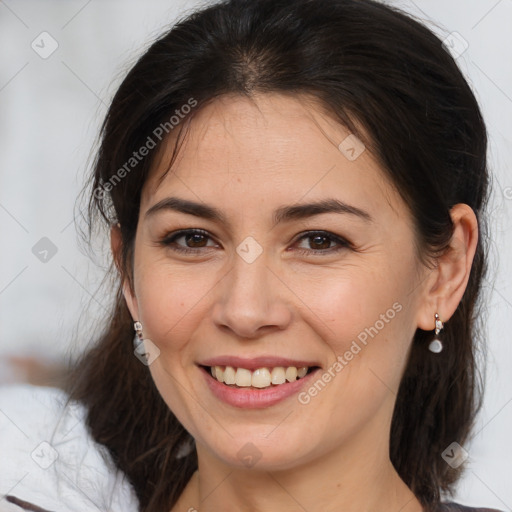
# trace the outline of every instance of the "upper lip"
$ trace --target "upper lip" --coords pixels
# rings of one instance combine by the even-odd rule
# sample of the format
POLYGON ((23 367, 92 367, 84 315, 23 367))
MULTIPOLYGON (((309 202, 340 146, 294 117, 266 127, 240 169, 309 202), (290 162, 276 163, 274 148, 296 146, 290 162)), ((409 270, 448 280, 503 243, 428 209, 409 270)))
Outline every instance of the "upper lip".
POLYGON ((230 366, 236 368, 244 368, 250 370, 254 370, 265 367, 269 368, 280 367, 308 367, 319 366, 319 364, 315 362, 281 357, 263 355, 261 356, 250 358, 245 358, 233 356, 220 356, 209 358, 197 364, 204 366, 230 366))

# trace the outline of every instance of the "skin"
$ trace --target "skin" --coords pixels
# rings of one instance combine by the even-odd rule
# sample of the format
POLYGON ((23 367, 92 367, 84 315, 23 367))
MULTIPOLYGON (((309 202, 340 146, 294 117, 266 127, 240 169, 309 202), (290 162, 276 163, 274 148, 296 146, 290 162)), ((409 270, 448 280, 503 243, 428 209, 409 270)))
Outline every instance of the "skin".
MULTIPOLYGON (((162 397, 196 442, 199 467, 172 511, 264 511, 421 511, 421 504, 402 481, 389 460, 389 431, 396 395, 416 328, 434 330, 434 312, 447 322, 456 309, 466 286, 477 241, 477 222, 471 207, 460 204, 451 209, 455 227, 451 248, 428 269, 417 256, 411 215, 368 149, 352 162, 337 148, 350 132, 325 115, 311 98, 264 93, 251 99, 226 95, 198 112, 191 122, 187 139, 171 171, 160 181, 169 161, 171 144, 144 184, 135 246, 132 290, 124 278, 124 296, 134 320, 142 322, 144 335, 160 349, 160 355, 148 368, 162 397), (244 410, 223 403, 210 393, 196 363, 213 356, 228 354, 246 357, 269 354, 315 361, 326 371, 364 329, 374 325, 397 302, 402 308, 307 405, 299 402, 296 395, 266 409, 244 410), (272 215, 278 207, 334 197, 369 213, 371 221, 346 213, 325 213, 274 225, 272 215), (145 215, 152 206, 170 196, 206 203, 220 209, 229 223, 221 223, 170 210, 145 215), (195 241, 182 237, 173 244, 195 249, 196 253, 183 255, 159 242, 172 232, 194 228, 206 230, 210 235, 195 241), (254 238, 264 251, 253 263, 246 262, 235 250, 248 235, 254 238), (247 442, 255 445, 261 457, 250 469, 236 455, 247 442), (350 246, 341 246, 333 239, 298 238, 306 231, 323 230, 350 241, 350 246)), ((112 227, 112 249, 117 259, 122 242, 117 227, 112 227)))

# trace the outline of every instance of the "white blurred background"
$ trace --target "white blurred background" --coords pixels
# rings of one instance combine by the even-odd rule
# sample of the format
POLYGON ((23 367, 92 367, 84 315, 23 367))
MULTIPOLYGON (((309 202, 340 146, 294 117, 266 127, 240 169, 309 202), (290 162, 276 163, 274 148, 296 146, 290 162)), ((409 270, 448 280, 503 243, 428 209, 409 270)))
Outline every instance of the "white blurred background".
MULTIPOLYGON (((44 371, 50 371, 65 358, 72 357, 96 336, 108 299, 96 291, 104 272, 79 249, 74 219, 76 198, 83 184, 96 135, 109 101, 130 65, 164 28, 205 1, 180 0, 139 2, 123 0, 3 0, 0 9, 0 383, 23 380, 44 383, 44 371)), ((490 162, 494 175, 494 191, 491 209, 491 275, 488 281, 488 364, 485 403, 476 428, 477 436, 466 448, 471 463, 458 489, 456 500, 468 505, 484 505, 510 511, 512 506, 512 371, 512 341, 510 323, 512 316, 512 163, 512 0, 404 0, 391 2, 425 21, 443 39, 448 36, 454 51, 462 52, 457 61, 478 95, 490 133, 490 162)))

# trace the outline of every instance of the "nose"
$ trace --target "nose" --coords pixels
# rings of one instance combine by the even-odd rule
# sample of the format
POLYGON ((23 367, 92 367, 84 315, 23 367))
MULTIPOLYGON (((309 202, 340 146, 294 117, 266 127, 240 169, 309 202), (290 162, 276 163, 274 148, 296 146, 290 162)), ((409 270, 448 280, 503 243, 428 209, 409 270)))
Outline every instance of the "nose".
POLYGON ((231 269, 218 284, 216 302, 213 309, 213 320, 218 327, 224 330, 228 329, 239 338, 254 339, 271 332, 285 329, 290 323, 292 316, 291 308, 285 297, 287 288, 267 265, 263 254, 250 264, 236 254, 231 269))

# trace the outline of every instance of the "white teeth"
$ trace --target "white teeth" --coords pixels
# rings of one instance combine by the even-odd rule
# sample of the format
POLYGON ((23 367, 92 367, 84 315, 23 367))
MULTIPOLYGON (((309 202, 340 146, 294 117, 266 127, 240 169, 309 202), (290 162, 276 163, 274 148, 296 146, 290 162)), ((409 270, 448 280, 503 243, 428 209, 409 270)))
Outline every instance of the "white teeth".
POLYGON ((271 382, 271 378, 270 371, 266 368, 256 369, 252 374, 252 387, 262 388, 270 386, 271 382))
POLYGON ((295 367, 288 367, 286 370, 285 374, 286 378, 289 382, 292 382, 296 380, 297 378, 297 368, 295 367))
MULTIPOLYGON (((224 383, 230 385, 234 385, 236 381, 235 376, 235 370, 233 367, 227 366, 224 371, 223 379, 224 383)), ((223 380, 218 379, 220 383, 223 380)), ((217 368, 221 368, 219 367, 214 367, 217 368)))
POLYGON ((276 385, 283 384, 286 382, 285 371, 286 370, 282 367, 277 367, 272 369, 271 376, 271 380, 272 384, 276 385))
POLYGON ((238 368, 236 372, 235 381, 236 385, 242 387, 250 387, 252 383, 252 375, 250 370, 242 368, 238 368))
POLYGON ((236 368, 229 366, 223 367, 219 366, 211 367, 211 374, 215 379, 228 385, 235 385, 241 387, 246 387, 265 388, 274 385, 278 385, 294 381, 305 376, 308 371, 308 367, 275 367, 270 370, 269 368, 259 368, 252 372, 244 368, 236 368))

